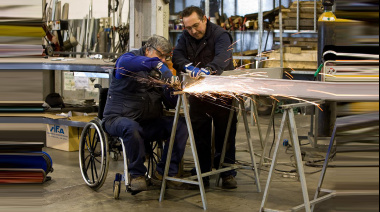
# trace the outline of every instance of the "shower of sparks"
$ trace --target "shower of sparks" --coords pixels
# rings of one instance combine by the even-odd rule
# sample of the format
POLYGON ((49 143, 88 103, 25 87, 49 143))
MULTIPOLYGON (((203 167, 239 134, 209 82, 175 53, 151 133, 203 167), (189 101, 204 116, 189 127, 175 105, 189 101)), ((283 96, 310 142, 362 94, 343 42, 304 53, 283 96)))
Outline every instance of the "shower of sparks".
POLYGON ((314 105, 320 109, 322 112, 323 110, 320 106, 320 104, 313 102, 303 99, 292 96, 282 96, 290 99, 292 99, 308 103, 314 105))
POLYGON ((237 76, 240 77, 259 77, 268 78, 268 73, 266 72, 253 72, 251 73, 247 72, 247 73, 239 75, 237 76))
POLYGON ((180 89, 183 85, 181 84, 183 83, 178 80, 174 83, 171 83, 170 80, 162 80, 156 79, 152 77, 148 76, 149 77, 143 77, 134 72, 129 71, 124 68, 125 67, 120 67, 119 69, 124 71, 128 73, 127 74, 123 73, 120 73, 121 75, 132 78, 139 82, 139 83, 148 84, 153 84, 159 86, 163 86, 165 85, 173 88, 177 90, 181 90, 180 89))
POLYGON ((239 42, 241 39, 238 40, 230 45, 228 48, 230 48, 239 42))
POLYGON ((292 71, 295 71, 292 67, 288 66, 292 71))
POLYGON ((223 62, 228 62, 228 61, 233 59, 233 57, 230 58, 223 62))
POLYGON ((273 96, 271 96, 269 97, 275 100, 275 101, 280 102, 278 99, 273 96))
MULTIPOLYGON (((220 98, 229 99, 227 98, 234 99, 241 101, 245 98, 251 99, 253 101, 255 100, 251 97, 254 95, 258 96, 262 95, 268 96, 279 103, 278 97, 296 100, 314 105, 323 111, 319 104, 314 102, 303 99, 296 96, 290 95, 280 94, 276 93, 280 90, 289 89, 291 90, 293 86, 292 83, 285 85, 276 85, 276 90, 272 89, 270 84, 266 85, 266 83, 261 83, 256 86, 251 86, 255 84, 255 78, 254 77, 256 73, 247 73, 242 75, 217 78, 212 78, 212 83, 208 80, 199 80, 191 84, 184 88, 183 92, 190 94, 199 98, 207 98, 205 100, 215 104, 220 105, 220 98), (246 77, 251 76, 253 77, 246 77)), ((257 75, 259 76, 265 74, 262 72, 258 72, 257 75)))
POLYGON ((289 72, 285 71, 284 71, 286 75, 289 79, 293 80, 294 78, 289 72))
POLYGON ((252 63, 245 64, 241 66, 236 68, 236 69, 240 69, 246 66, 251 65, 256 63, 254 62, 252 63))

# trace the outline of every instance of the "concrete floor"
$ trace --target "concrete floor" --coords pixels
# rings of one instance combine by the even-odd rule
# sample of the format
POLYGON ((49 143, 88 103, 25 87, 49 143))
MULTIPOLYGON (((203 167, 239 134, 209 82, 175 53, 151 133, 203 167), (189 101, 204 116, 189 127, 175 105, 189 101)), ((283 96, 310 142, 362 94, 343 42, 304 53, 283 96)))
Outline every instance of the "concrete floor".
MULTIPOLYGON (((160 203, 158 199, 160 194, 159 187, 133 196, 128 193, 122 192, 118 201, 113 198, 113 182, 115 174, 122 171, 123 167, 122 160, 116 161, 111 161, 107 179, 102 188, 97 191, 91 190, 84 182, 79 169, 78 152, 65 152, 47 148, 43 149, 50 154, 54 162, 54 172, 50 174, 52 180, 42 185, 42 203, 44 211, 156 211, 203 211, 201 197, 198 190, 183 191, 168 189, 164 201, 160 203)), ((210 188, 206 189, 206 195, 209 211, 259 211, 263 193, 257 192, 253 177, 253 172, 248 170, 240 170, 237 175, 238 189, 232 190, 223 190, 212 183, 210 188)), ((271 188, 267 208, 286 210, 303 203, 300 184, 294 176, 276 172, 271 188)), ((347 207, 338 207, 348 205, 345 200, 341 201, 337 198, 318 205, 315 211, 378 211, 378 199, 365 198, 368 202, 377 203, 365 210, 351 210, 347 207)), ((237 137, 237 160, 241 162, 249 162, 250 158, 246 150, 248 150, 243 123, 239 122, 237 137)), ((306 135, 310 127, 310 121, 309 116, 297 115, 296 120, 299 135, 306 135)), ((314 195, 320 173, 306 174, 310 198, 314 195)), ((342 172, 332 168, 327 174, 324 188, 332 189, 336 188, 336 174, 342 172)), ((251 133, 254 139, 253 145, 256 152, 261 154, 260 146, 256 127, 251 126, 251 133)), ((185 168, 189 169, 192 165, 188 162, 192 160, 190 145, 188 145, 185 155, 185 168)), ((265 188, 269 167, 265 167, 260 177, 262 191, 265 188)), ((285 153, 286 147, 280 146, 280 161, 289 162, 291 155, 285 153)), ((306 157, 323 159, 325 153, 321 152, 309 151, 306 157)), ((371 175, 372 185, 378 186, 378 168, 376 172, 368 171, 371 175)), ((266 132, 269 117, 260 117, 263 132, 266 132)), ((276 129, 278 130, 282 114, 278 114, 275 119, 276 129)), ((318 171, 320 168, 304 167, 307 173, 318 171)), ((276 168, 283 170, 293 170, 293 167, 280 165, 276 168)), ((284 139, 289 138, 286 130, 284 139)), ((273 136, 270 140, 272 143, 273 136)))

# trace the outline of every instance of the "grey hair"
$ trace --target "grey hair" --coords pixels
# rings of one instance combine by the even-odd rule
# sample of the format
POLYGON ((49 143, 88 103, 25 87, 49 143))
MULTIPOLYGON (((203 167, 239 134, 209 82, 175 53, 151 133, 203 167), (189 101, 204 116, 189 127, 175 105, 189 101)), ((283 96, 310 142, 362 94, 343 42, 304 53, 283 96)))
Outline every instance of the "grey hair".
POLYGON ((154 49, 150 47, 153 47, 160 50, 161 52, 162 53, 166 55, 166 54, 170 54, 172 50, 172 46, 171 44, 165 37, 157 35, 153 35, 153 36, 149 38, 145 45, 145 46, 149 52, 150 51, 154 50, 154 49))

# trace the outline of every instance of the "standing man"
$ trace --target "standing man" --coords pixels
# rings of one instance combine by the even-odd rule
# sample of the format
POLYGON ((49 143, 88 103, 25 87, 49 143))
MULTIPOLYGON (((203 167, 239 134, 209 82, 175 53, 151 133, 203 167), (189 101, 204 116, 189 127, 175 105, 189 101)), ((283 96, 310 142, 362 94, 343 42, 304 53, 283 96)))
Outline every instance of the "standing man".
MULTIPOLYGON (((159 83, 167 82, 174 83, 173 75, 164 63, 170 58, 172 47, 168 40, 160 36, 154 36, 149 38, 146 45, 139 50, 127 53, 121 56, 117 61, 113 72, 105 109, 103 124, 106 131, 112 136, 121 137, 126 148, 125 154, 129 161, 128 170, 131 177, 131 191, 142 191, 147 190, 147 185, 145 175, 147 170, 144 164, 145 160, 145 148, 150 142, 166 140, 170 140, 174 117, 163 117, 163 103, 170 108, 175 107, 176 99, 169 94, 174 90, 159 83)), ((173 152, 169 172, 169 176, 174 176, 178 173, 179 165, 183 156, 188 137, 188 133, 185 121, 182 117, 178 123, 173 152)), ((162 176, 165 168, 166 159, 169 145, 165 145, 164 152, 161 160, 157 167, 155 177, 162 176)), ((178 187, 182 185, 173 183, 167 186, 178 187)))
MULTIPOLYGON (((185 29, 176 46, 173 53, 173 61, 174 67, 177 71, 190 72, 191 77, 196 78, 203 74, 206 75, 221 75, 224 70, 233 70, 234 68, 232 61, 232 51, 229 51, 232 43, 232 37, 227 31, 209 21, 200 8, 191 6, 187 8, 182 12, 182 16, 185 29)), ((232 104, 232 99, 215 100, 190 96, 189 100, 190 104, 190 112, 199 159, 202 173, 211 171, 212 166, 211 161, 211 129, 213 121, 215 128, 215 139, 216 155, 214 164, 218 167, 228 122, 229 115, 232 104)), ((237 118, 235 113, 228 141, 226 156, 224 163, 235 164, 235 142, 237 118)), ((222 178, 222 188, 231 189, 237 188, 237 184, 235 179, 236 171, 232 170, 221 174, 222 178)), ((209 178, 204 178, 205 186, 209 185, 209 178)))

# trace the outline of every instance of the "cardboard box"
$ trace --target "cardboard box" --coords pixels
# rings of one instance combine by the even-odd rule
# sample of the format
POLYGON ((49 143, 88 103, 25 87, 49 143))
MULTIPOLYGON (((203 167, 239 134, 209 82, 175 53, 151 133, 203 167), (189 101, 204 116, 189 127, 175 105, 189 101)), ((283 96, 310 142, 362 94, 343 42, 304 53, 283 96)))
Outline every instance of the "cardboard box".
MULTIPOLYGON (((78 151, 79 147, 80 139, 83 128, 76 127, 72 127, 60 125, 54 125, 48 124, 46 127, 46 145, 47 147, 65 151, 78 151)), ((70 117, 69 120, 76 121, 84 122, 88 122, 94 119, 96 117, 94 116, 82 116, 81 117, 79 113, 73 113, 73 117, 70 117)))

